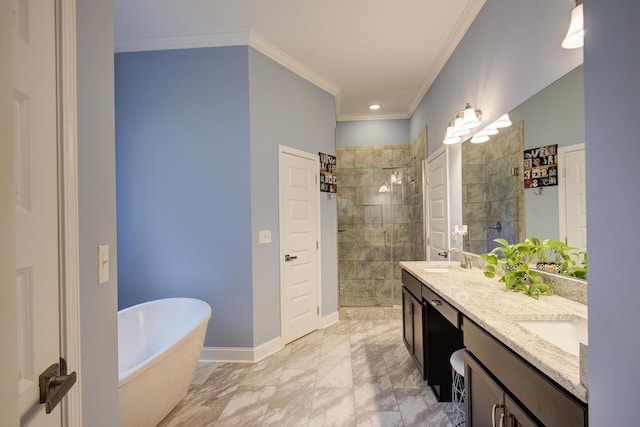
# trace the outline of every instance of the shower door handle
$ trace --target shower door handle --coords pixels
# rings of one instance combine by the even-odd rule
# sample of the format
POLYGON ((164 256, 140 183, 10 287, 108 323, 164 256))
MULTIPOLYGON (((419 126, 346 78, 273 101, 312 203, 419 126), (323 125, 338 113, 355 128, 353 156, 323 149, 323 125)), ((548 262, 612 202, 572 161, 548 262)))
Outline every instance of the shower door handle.
POLYGON ((291 256, 288 254, 286 254, 284 259, 285 261, 286 262, 291 261, 297 259, 297 256, 291 256))

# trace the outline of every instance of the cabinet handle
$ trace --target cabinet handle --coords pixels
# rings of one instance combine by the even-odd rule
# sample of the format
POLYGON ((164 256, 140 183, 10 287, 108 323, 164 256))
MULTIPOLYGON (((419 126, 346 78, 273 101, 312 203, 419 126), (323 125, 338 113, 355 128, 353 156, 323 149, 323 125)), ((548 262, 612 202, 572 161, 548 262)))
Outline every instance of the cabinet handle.
POLYGON ((413 303, 411 301, 407 301, 407 306, 409 314, 413 314, 413 303))
POLYGON ((495 423, 495 419, 496 409, 503 408, 503 405, 501 404, 493 404, 492 411, 492 427, 497 427, 495 423))
POLYGON ((436 299, 432 299, 430 302, 432 306, 437 307, 441 305, 442 305, 442 303, 441 301, 436 299))

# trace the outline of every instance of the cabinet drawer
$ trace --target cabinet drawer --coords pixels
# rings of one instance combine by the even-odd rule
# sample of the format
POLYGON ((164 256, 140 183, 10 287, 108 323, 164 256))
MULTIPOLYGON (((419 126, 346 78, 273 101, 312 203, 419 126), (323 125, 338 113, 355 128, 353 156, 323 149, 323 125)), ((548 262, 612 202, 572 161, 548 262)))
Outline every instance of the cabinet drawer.
POLYGON ((422 297, 428 304, 434 308, 440 313, 456 328, 460 329, 460 316, 459 311, 452 306, 443 299, 429 288, 423 285, 422 288, 422 297))
POLYGON ((403 269, 402 272, 402 283, 413 295, 415 297, 420 300, 421 298, 421 291, 422 283, 412 275, 403 269))
POLYGON ((587 411, 586 406, 538 371, 492 336, 472 321, 465 319, 464 344, 468 352, 473 354, 499 382, 503 384, 505 389, 519 401, 536 417, 545 425, 552 426, 576 426, 583 427, 587 425, 587 411))

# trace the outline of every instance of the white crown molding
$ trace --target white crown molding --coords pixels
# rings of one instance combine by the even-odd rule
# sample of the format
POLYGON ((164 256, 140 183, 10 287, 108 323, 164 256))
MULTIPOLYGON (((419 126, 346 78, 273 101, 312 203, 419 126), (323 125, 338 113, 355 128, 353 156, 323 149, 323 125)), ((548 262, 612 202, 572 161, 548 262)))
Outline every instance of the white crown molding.
POLYGON ((236 46, 249 46, 323 90, 337 98, 341 89, 330 81, 295 59, 266 40, 253 32, 230 32, 225 33, 152 38, 121 40, 115 40, 114 47, 115 53, 198 48, 236 46))
POLYGON ((336 96, 340 93, 340 88, 330 81, 295 59, 266 40, 255 33, 251 32, 249 36, 249 46, 253 48, 306 80, 332 95, 336 96))
POLYGON ((167 50, 212 47, 240 46, 249 44, 250 32, 229 32, 225 33, 194 35, 167 37, 159 37, 138 39, 116 40, 114 44, 115 53, 167 50))
POLYGON ((418 92, 407 113, 409 117, 414 113, 417 107, 441 71, 478 14, 483 6, 486 0, 472 0, 465 8, 448 37, 424 80, 419 92, 418 92))

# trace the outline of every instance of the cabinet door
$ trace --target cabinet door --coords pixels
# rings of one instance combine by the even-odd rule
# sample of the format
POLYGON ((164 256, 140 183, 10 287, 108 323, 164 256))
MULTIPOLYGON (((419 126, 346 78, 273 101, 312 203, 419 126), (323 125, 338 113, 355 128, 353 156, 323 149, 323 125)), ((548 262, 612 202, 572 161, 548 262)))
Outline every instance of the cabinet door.
POLYGON ((477 427, 498 427, 500 418, 504 413, 504 394, 501 388, 493 381, 476 361, 467 353, 465 353, 465 394, 466 416, 466 425, 477 427))
POLYGON ((424 336, 423 319, 424 309, 422 304, 416 299, 412 297, 411 299, 412 303, 413 333, 413 353, 415 361, 418 365, 418 369, 423 375, 424 380, 424 359, 425 355, 424 348, 424 336))
POLYGON ((504 423, 504 427, 536 427, 538 424, 533 421, 520 407, 520 406, 511 399, 509 395, 505 395, 504 398, 505 404, 506 420, 504 423))
POLYGON ((402 289, 403 315, 403 340, 406 346, 410 353, 413 353, 413 322, 412 309, 411 296, 404 286, 402 289))

